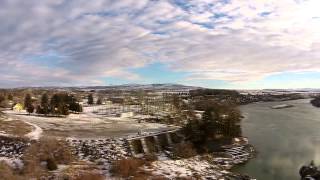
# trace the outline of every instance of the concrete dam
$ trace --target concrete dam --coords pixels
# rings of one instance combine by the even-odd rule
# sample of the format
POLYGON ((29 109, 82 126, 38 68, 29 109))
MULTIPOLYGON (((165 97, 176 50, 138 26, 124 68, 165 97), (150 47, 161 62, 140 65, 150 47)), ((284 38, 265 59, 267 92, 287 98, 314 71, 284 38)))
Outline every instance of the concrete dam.
POLYGON ((164 131, 155 133, 151 133, 147 135, 143 135, 135 137, 129 138, 127 140, 128 145, 131 152, 133 156, 144 154, 154 153, 158 153, 164 150, 166 150, 173 146, 173 144, 180 143, 183 139, 183 138, 179 133, 180 129, 176 129, 174 130, 164 131))

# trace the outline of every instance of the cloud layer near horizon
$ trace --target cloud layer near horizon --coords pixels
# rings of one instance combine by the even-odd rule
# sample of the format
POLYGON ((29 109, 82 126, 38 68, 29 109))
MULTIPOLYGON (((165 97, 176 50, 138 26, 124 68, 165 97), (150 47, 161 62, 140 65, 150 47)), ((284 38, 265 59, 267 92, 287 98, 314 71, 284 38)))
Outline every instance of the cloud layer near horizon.
POLYGON ((186 80, 200 81, 209 80, 220 80, 235 83, 240 83, 259 80, 268 76, 285 72, 320 72, 320 13, 317 9, 320 4, 317 0, 300 1, 282 0, 270 0, 266 1, 246 0, 241 1, 233 0, 129 0, 97 0, 93 1, 81 0, 48 0, 44 1, 28 0, 2 0, 0 4, 0 73, 0 86, 61 85, 84 85, 105 84, 105 78, 112 77, 134 82, 144 78, 131 70, 141 68, 154 63, 164 64, 170 71, 188 73, 186 80))

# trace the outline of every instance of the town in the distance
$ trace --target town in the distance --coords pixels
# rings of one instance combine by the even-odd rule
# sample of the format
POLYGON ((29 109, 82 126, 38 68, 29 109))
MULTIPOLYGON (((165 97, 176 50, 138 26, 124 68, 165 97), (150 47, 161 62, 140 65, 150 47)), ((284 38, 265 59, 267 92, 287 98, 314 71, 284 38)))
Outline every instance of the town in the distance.
MULTIPOLYGON (((277 89, 259 90, 232 90, 212 89, 174 84, 164 84, 128 85, 85 87, 35 87, 0 89, 0 175, 7 179, 17 180, 28 179, 75 179, 79 180, 130 179, 152 179, 156 180, 169 179, 208 179, 247 180, 256 179, 255 175, 249 172, 253 170, 249 163, 255 163, 255 159, 259 159, 259 154, 264 153, 258 142, 268 144, 268 140, 255 139, 260 135, 250 133, 250 126, 255 126, 246 122, 252 112, 246 113, 255 107, 255 113, 260 110, 278 113, 282 113, 290 109, 299 108, 301 104, 319 111, 320 103, 320 90, 312 89, 281 90, 277 89)), ((296 164, 292 171, 303 179, 316 179, 320 177, 320 173, 311 159, 305 159, 303 164, 296 164)), ((264 128, 269 130, 276 127, 269 126, 265 121, 264 128)))

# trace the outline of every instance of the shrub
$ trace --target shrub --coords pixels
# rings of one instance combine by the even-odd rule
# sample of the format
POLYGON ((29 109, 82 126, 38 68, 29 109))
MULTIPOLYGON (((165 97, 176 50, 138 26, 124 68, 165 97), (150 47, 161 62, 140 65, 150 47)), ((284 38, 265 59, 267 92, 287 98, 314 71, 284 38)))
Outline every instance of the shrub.
POLYGON ((44 159, 53 158, 54 161, 58 164, 68 164, 75 160, 75 158, 72 153, 71 148, 65 141, 60 141, 55 139, 49 138, 45 138, 47 139, 41 139, 39 142, 40 147, 39 148, 41 155, 44 159))
POLYGON ((185 142, 183 142, 175 145, 173 150, 174 156, 181 158, 189 158, 197 155, 197 153, 195 149, 191 143, 185 142))
POLYGON ((75 161, 67 167, 61 170, 54 180, 105 180, 105 175, 104 177, 100 168, 96 166, 96 164, 84 161, 75 161))
POLYGON ((135 158, 131 158, 125 159, 126 158, 113 162, 110 172, 115 176, 127 178, 126 177, 134 176, 138 171, 140 167, 144 165, 144 161, 140 159, 135 158))
POLYGON ((57 164, 68 164, 74 160, 74 158, 72 154, 69 146, 63 141, 59 141, 55 139, 45 138, 44 139, 40 139, 40 141, 38 142, 33 143, 32 145, 27 148, 24 154, 23 159, 25 166, 24 170, 22 171, 27 175, 28 175, 32 177, 40 177, 48 174, 48 170, 53 170, 57 169, 57 164), (47 166, 45 167, 41 166, 41 162, 46 162, 47 166))
POLYGON ((22 177, 19 176, 15 174, 15 173, 11 168, 11 167, 4 162, 2 161, 0 161, 0 173, 1 177, 0 179, 5 180, 22 180, 22 177))
POLYGON ((106 178, 102 175, 97 173, 92 172, 89 172, 81 174, 77 177, 73 178, 73 180, 103 180, 106 178))
POLYGON ((48 158, 50 159, 47 159, 46 163, 47 161, 47 169, 51 171, 54 170, 56 170, 58 168, 56 163, 54 159, 52 158, 48 158))
POLYGON ((47 175, 47 170, 45 169, 41 166, 39 158, 34 150, 32 148, 32 151, 28 150, 27 155, 26 153, 23 157, 24 164, 23 175, 27 177, 39 178, 42 176, 47 175))
POLYGON ((156 154, 150 153, 149 154, 145 154, 144 159, 149 162, 152 162, 158 160, 158 156, 156 154))

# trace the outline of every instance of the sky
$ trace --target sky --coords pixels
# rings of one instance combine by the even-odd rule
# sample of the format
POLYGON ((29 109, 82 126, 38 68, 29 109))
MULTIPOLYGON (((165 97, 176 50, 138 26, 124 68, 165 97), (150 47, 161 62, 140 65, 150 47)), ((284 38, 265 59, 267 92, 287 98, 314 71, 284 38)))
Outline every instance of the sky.
POLYGON ((287 88, 320 88, 320 0, 115 0, 27 0, 0 0, 0 87, 43 86, 52 86, 109 85, 139 83, 143 84, 154 83, 175 83, 213 88, 240 89, 287 88))

